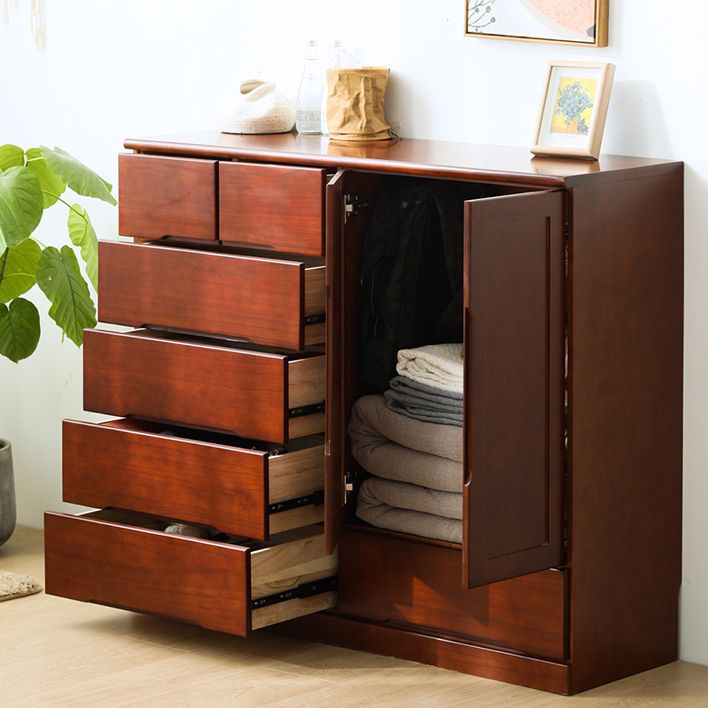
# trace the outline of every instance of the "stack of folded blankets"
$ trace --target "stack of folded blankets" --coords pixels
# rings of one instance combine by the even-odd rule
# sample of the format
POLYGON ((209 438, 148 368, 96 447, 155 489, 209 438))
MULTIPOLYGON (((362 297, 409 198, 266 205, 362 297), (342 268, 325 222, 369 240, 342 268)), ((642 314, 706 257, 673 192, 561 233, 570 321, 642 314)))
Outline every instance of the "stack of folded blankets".
POLYGON ((371 476, 364 481, 359 490, 357 514, 362 520, 381 528, 458 543, 462 541, 463 358, 461 344, 440 344, 398 351, 396 371, 389 388, 383 395, 368 395, 357 400, 353 407, 349 430, 352 455, 371 476))

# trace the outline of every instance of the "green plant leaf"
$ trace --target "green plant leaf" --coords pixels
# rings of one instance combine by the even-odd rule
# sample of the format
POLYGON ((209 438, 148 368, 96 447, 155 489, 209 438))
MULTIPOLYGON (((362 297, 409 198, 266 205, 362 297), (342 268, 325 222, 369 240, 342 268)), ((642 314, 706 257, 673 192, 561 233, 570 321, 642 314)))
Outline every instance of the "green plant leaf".
POLYGON ((66 186, 65 182, 53 173, 49 168, 39 148, 31 148, 26 151, 27 160, 27 167, 32 170, 38 179, 43 193, 43 205, 45 209, 53 205, 65 190, 66 186))
POLYGON ((87 213, 79 204, 73 204, 69 212, 68 221, 69 236, 73 244, 81 249, 81 255, 86 265, 86 272, 95 290, 97 290, 98 260, 98 239, 87 213))
POLYGON ((62 149, 57 147, 53 150, 45 146, 40 146, 41 153, 51 171, 65 182, 72 190, 81 195, 100 199, 114 205, 118 204, 111 193, 113 185, 102 179, 99 175, 62 149))
POLYGON ((0 251, 4 251, 5 246, 14 246, 30 236, 41 220, 43 211, 43 200, 39 181, 34 173, 26 167, 12 167, 0 173, 0 251))
POLYGON ((9 306, 0 303, 0 355, 5 356, 15 363, 31 355, 36 349, 40 336, 40 323, 39 314, 34 304, 24 298, 17 298, 12 301, 9 306))
POLYGON ((89 292, 88 286, 81 273, 76 256, 71 248, 65 245, 59 250, 52 246, 45 248, 42 253, 37 267, 37 283, 51 303, 49 314, 69 338, 79 347, 83 341, 83 329, 93 327, 97 324, 95 307, 89 292))
POLYGON ((41 252, 40 246, 33 239, 26 239, 16 246, 6 248, 0 257, 0 303, 6 303, 29 290, 36 282, 36 271, 41 252))
POLYGON ((3 171, 11 167, 19 167, 24 165, 24 153, 20 147, 10 144, 7 144, 0 146, 0 170, 3 171))

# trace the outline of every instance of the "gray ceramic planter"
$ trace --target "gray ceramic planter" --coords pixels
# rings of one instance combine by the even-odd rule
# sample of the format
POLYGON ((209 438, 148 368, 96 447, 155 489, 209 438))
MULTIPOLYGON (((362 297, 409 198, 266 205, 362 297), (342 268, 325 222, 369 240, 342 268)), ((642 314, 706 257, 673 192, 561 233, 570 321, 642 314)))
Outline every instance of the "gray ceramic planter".
POLYGON ((10 538, 15 528, 16 518, 15 493, 11 446, 9 442, 0 439, 0 546, 10 538))

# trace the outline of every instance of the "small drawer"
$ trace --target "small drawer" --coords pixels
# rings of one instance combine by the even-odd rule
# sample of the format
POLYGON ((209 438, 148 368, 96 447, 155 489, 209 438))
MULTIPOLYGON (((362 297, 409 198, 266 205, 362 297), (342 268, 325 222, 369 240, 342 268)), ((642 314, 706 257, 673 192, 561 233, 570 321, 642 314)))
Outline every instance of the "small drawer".
POLYGON ((160 239, 166 237, 213 240, 217 239, 216 188, 217 162, 213 160, 165 157, 136 154, 120 154, 119 159, 119 234, 127 236, 148 239, 160 239))
POLYGON ((99 320, 106 322, 139 327, 152 326, 236 338, 267 346, 300 350, 309 345, 323 343, 325 338, 325 267, 321 265, 308 266, 302 262, 261 258, 156 245, 121 242, 100 242, 99 247, 99 320))
POLYGON ((335 578, 337 569, 337 555, 325 555, 322 528, 315 526, 274 537, 270 546, 262 547, 245 542, 227 543, 168 534, 161 531, 169 522, 146 516, 104 509, 79 516, 45 513, 45 546, 46 590, 48 594, 169 617, 215 630, 246 636, 253 630, 336 606, 335 578))
POLYGON ((285 452, 276 449, 278 454, 251 448, 248 441, 181 428, 167 429, 159 424, 136 420, 123 419, 100 424, 66 420, 63 424, 63 497, 65 501, 97 508, 116 507, 211 527, 226 533, 266 540, 269 535, 323 521, 323 446, 321 436, 292 443, 285 452))
POLYGON ((219 167, 219 237, 223 242, 284 252, 315 256, 324 256, 324 228, 326 171, 322 169, 236 162, 220 162, 219 167))
POLYGON ((285 355, 233 347, 224 342, 217 344, 209 340, 197 340, 141 330, 125 333, 86 329, 84 341, 84 406, 86 410, 112 415, 138 417, 219 431, 242 437, 284 444, 290 439, 324 432, 324 355, 285 355))

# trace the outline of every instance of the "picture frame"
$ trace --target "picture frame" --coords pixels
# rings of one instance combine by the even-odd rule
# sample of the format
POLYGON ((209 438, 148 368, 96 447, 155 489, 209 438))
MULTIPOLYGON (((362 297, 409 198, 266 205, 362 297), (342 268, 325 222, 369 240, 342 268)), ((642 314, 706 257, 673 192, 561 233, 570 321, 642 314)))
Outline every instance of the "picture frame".
POLYGON ((591 47, 608 47, 609 0, 465 0, 465 36, 533 42, 540 42, 591 47))
POLYGON ((539 113, 531 152, 537 155, 561 156, 594 159, 599 157, 616 65, 605 63, 552 60, 549 64, 546 76, 545 88, 539 113))

